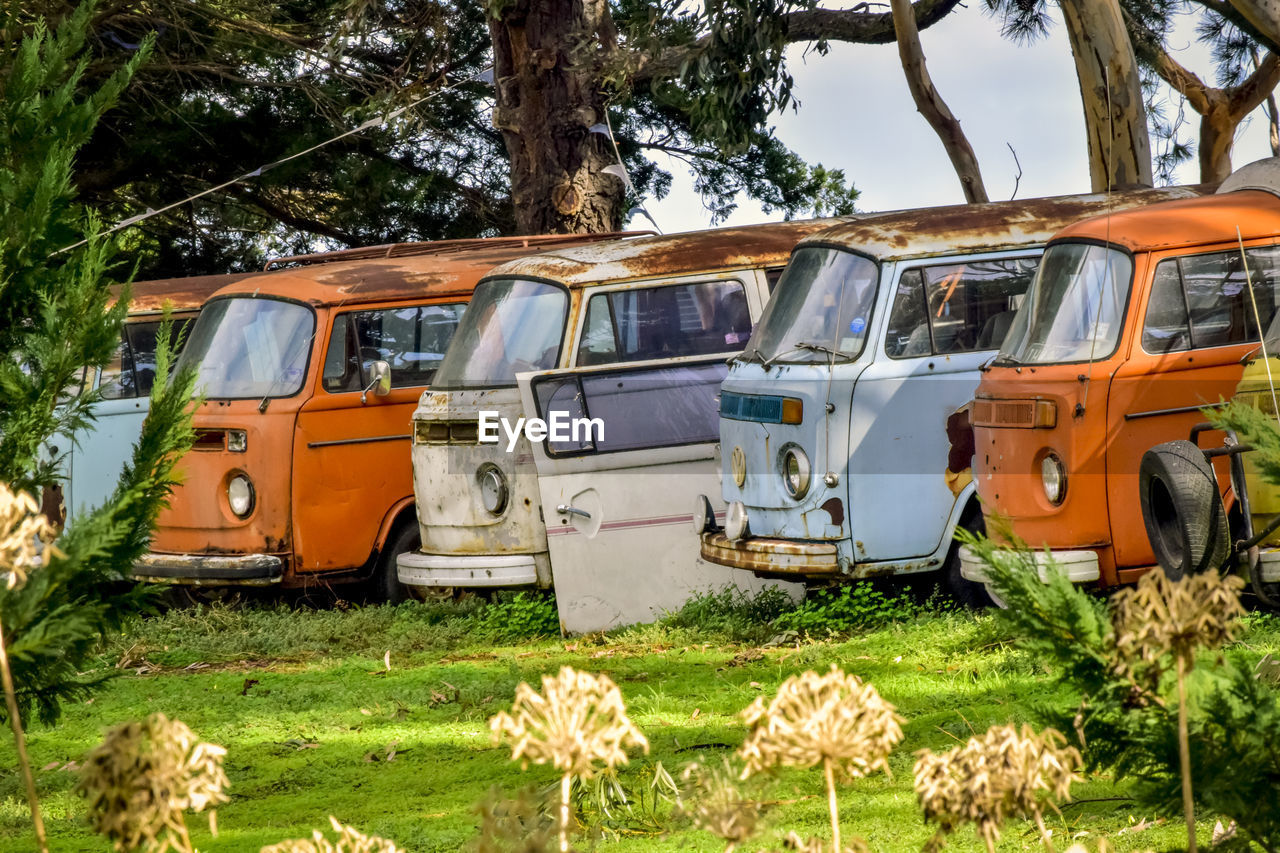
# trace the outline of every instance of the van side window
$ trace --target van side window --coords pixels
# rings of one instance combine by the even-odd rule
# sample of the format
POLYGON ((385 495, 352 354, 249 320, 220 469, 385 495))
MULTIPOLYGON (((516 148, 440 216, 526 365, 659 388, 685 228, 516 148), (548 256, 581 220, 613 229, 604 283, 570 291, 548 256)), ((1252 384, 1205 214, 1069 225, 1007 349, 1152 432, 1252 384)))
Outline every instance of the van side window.
POLYGON ((588 302, 584 334, 578 350, 576 364, 580 366, 643 360, 728 353, 741 350, 751 333, 751 322, 744 287, 737 281, 718 281, 623 290, 596 294, 588 302))
POLYGON ((890 314, 885 346, 887 355, 896 358, 926 355, 933 353, 925 307, 923 277, 920 269, 908 269, 900 277, 890 314))
POLYGON ((545 444, 549 456, 560 456, 614 452, 714 442, 719 439, 719 388, 729 369, 723 361, 706 364, 685 364, 660 367, 624 368, 598 373, 578 374, 572 373, 535 379, 533 389, 539 416, 554 426, 553 416, 562 423, 559 441, 554 433, 545 444), (589 433, 582 422, 596 418, 604 427, 589 433), (571 422, 580 421, 576 436, 571 422))
POLYGON ((386 361, 391 367, 391 384, 392 388, 422 386, 430 383, 465 309, 465 304, 455 304, 401 307, 339 314, 334 320, 324 362, 322 384, 325 390, 334 393, 360 390, 367 385, 366 379, 373 361, 386 361))
POLYGON ((1191 344, 1188 308, 1176 259, 1161 261, 1156 267, 1143 328, 1142 347, 1147 353, 1158 354, 1189 349, 1191 344))
POLYGON ((111 359, 101 370, 99 380, 100 395, 104 399, 128 399, 137 396, 134 385, 133 361, 127 339, 123 337, 111 359))
MULTIPOLYGON (((122 339, 110 363, 102 370, 99 385, 103 399, 121 399, 145 397, 149 395, 153 384, 156 368, 156 348, 160 321, 126 323, 122 331, 122 339)), ((171 328, 171 346, 185 339, 185 332, 193 320, 186 318, 173 318, 171 328)))
POLYGON ((1239 249, 1165 260, 1157 266, 1144 324, 1143 347, 1147 352, 1157 353, 1232 345, 1259 340, 1258 320, 1264 329, 1270 326, 1280 303, 1280 246, 1248 248, 1242 257, 1239 249), (1246 264, 1252 287, 1246 283, 1245 270, 1246 264))
POLYGON ((946 264, 905 271, 901 277, 890 318, 886 349, 890 357, 903 358, 998 349, 1035 274, 1038 257, 998 259, 946 264))

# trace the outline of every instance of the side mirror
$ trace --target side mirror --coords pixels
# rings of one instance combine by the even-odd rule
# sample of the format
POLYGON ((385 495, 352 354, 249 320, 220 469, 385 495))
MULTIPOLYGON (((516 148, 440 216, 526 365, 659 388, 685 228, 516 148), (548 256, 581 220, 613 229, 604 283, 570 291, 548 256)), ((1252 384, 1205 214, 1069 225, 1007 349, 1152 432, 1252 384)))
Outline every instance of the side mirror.
POLYGON ((375 396, 385 396, 391 391, 391 369, 389 364, 381 359, 371 363, 369 367, 370 381, 367 387, 361 391, 361 404, 367 403, 367 393, 372 390, 375 396))

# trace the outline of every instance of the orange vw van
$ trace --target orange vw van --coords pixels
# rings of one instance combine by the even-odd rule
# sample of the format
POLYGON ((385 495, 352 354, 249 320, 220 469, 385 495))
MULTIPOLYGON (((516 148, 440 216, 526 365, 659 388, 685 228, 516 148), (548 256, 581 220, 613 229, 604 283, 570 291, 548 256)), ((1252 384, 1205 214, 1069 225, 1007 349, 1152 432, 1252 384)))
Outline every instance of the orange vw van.
MULTIPOLYGON (((1138 477, 1144 453, 1162 442, 1186 438, 1203 418, 1201 408, 1231 397, 1242 375, 1241 360, 1258 346, 1259 330, 1268 328, 1280 305, 1280 197, 1257 185, 1258 163, 1239 170, 1214 194, 1092 218, 1064 229, 1048 245, 1036 278, 1000 350, 980 381, 971 409, 974 443, 973 476, 990 531, 997 515, 1010 521, 1013 533, 1036 549, 1046 547, 1072 580, 1110 585, 1132 581, 1157 563, 1143 523, 1138 477)), ((982 566, 962 551, 962 575, 971 580, 983 580, 982 566)), ((1214 462, 1220 494, 1230 486, 1225 458, 1214 462)))
POLYGON ((149 551, 134 566, 135 577, 152 582, 215 586, 302 586, 372 579, 375 591, 392 600, 401 597, 394 556, 418 544, 410 455, 411 415, 421 393, 428 386, 478 280, 496 265, 548 248, 611 235, 481 239, 393 245, 284 259, 267 266, 284 270, 245 278, 217 292, 204 307, 177 366, 198 371, 197 390, 205 397, 195 413, 196 443, 183 462, 184 478, 158 522, 149 551))

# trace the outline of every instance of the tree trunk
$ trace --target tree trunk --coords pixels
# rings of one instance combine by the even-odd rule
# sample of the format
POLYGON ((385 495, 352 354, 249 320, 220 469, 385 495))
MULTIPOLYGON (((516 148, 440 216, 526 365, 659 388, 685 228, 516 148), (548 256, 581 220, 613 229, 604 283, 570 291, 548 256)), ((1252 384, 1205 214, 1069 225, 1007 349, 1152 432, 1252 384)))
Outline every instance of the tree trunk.
POLYGON ((1060 0, 1077 72, 1084 109, 1092 190, 1096 192, 1131 186, 1151 186, 1153 182, 1150 143, 1136 57, 1116 0, 1060 0))
POLYGON ((1264 36, 1269 39, 1271 45, 1280 45, 1280 0, 1229 0, 1230 4, 1238 12, 1264 36))
POLYGON ((494 52, 496 102, 493 114, 494 125, 501 131, 510 160, 512 192, 517 228, 522 233, 589 233, 620 229, 625 195, 622 180, 601 170, 617 161, 607 136, 588 130, 606 118, 598 58, 613 35, 606 0, 517 0, 506 5, 492 3, 489 25, 494 52))
POLYGON ((1232 115, 1226 104, 1215 103, 1212 108, 1201 117, 1199 144, 1200 181, 1206 183, 1218 183, 1225 179, 1232 171, 1232 148, 1234 140, 1234 133, 1240 119, 1232 115))
POLYGON ((958 121, 935 88, 928 73, 914 13, 910 0, 890 0, 900 56, 909 87, 918 111, 924 116, 939 137, 959 178, 967 203, 981 203, 989 201, 981 175, 977 158, 958 121))

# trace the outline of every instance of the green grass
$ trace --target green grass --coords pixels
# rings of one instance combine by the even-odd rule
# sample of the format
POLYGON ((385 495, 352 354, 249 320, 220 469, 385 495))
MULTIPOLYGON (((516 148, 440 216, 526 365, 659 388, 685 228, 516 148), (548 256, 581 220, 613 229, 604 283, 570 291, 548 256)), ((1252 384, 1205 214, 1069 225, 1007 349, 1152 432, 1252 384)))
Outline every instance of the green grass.
MULTIPOLYGON (((840 789, 846 835, 864 836, 874 851, 918 850, 931 833, 919 816, 911 786, 912 754, 920 748, 943 749, 992 724, 1033 719, 1034 706, 1063 700, 1039 664, 1005 645, 991 617, 916 607, 913 618, 844 637, 764 647, 769 626, 704 602, 701 615, 597 637, 502 643, 502 621, 470 605, 410 605, 326 611, 222 608, 176 611, 141 622, 104 652, 99 665, 122 673, 87 705, 68 708, 58 727, 33 729, 30 742, 54 851, 107 851, 110 845, 89 835, 66 763, 80 758, 112 723, 159 711, 183 720, 205 739, 226 746, 232 800, 218 811, 219 837, 213 840, 199 815, 189 821, 204 853, 237 853, 328 827, 327 815, 396 841, 409 851, 455 850, 474 840, 479 819, 473 810, 494 784, 514 794, 522 785, 550 786, 557 774, 544 766, 523 770, 490 740, 487 719, 510 704, 516 685, 567 665, 608 674, 620 685, 634 720, 651 740, 652 752, 622 772, 623 783, 634 792, 644 790, 658 760, 675 776, 687 760, 726 754, 740 745, 745 731, 736 714, 794 672, 836 664, 873 682, 907 720, 905 740, 891 758, 892 778, 863 779, 840 789)), ((1135 833, 1119 831, 1157 816, 1132 812, 1123 788, 1102 778, 1077 787, 1080 800, 1051 822, 1057 838, 1108 836, 1119 850, 1170 849, 1186 843, 1179 818, 1135 833)), ((747 849, 775 848, 787 830, 828 837, 821 773, 790 771, 768 786, 767 832, 747 849)), ((590 845, 609 850, 720 850, 718 841, 662 806, 657 821, 604 821, 612 831, 590 845)), ((34 848, 12 748, 0 738, 0 851, 28 853, 34 848)), ((1253 616, 1241 645, 1256 656, 1280 650, 1280 620, 1253 616)), ((1034 829, 1015 821, 1004 834, 1003 850, 1035 847, 1034 829)), ((960 832, 952 848, 980 850, 970 829, 960 832)), ((1200 835, 1207 843, 1213 819, 1205 818, 1200 835)), ((584 818, 599 824, 602 815, 590 808, 584 818)))

